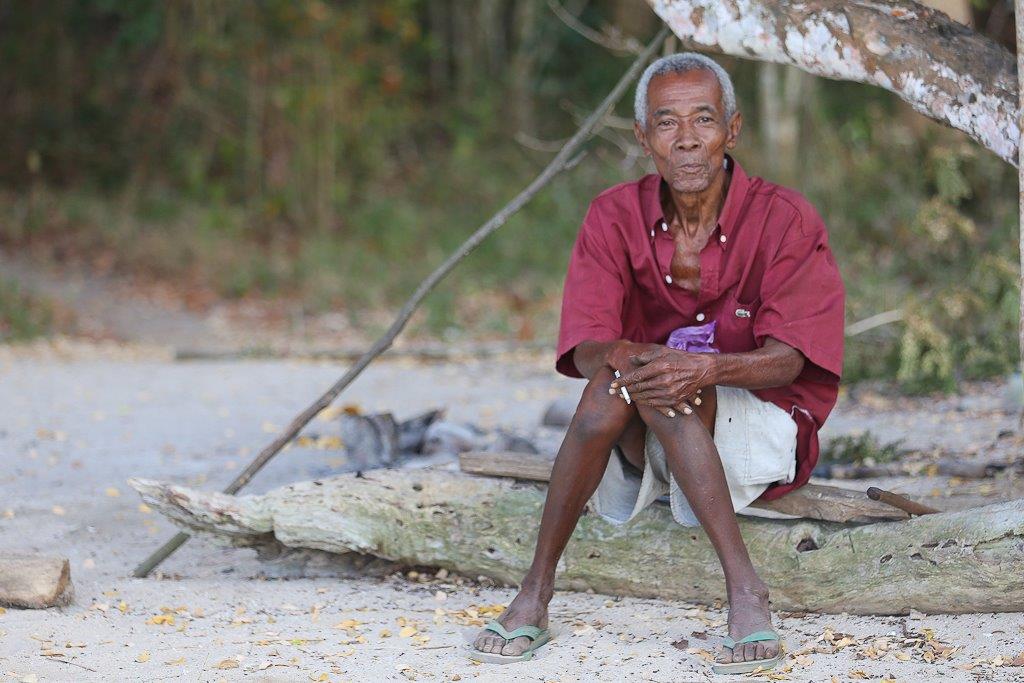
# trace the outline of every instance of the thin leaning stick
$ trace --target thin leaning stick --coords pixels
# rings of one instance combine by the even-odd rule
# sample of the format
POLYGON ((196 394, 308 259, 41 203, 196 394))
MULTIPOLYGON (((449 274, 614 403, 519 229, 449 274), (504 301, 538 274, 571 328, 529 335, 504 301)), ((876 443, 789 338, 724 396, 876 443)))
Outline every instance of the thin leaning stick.
MULTIPOLYGON (((233 494, 237 492, 317 415, 324 409, 377 357, 389 348, 427 294, 466 256, 528 202, 557 175, 575 165, 575 153, 595 132, 608 112, 625 93, 629 86, 669 34, 669 28, 665 26, 639 55, 611 91, 536 178, 513 199, 474 232, 466 241, 423 281, 407 301, 390 327, 359 359, 346 374, 315 402, 296 417, 282 434, 264 449, 233 482, 224 489, 224 493, 233 494)), ((179 532, 134 569, 133 577, 143 578, 189 539, 190 534, 179 532)))

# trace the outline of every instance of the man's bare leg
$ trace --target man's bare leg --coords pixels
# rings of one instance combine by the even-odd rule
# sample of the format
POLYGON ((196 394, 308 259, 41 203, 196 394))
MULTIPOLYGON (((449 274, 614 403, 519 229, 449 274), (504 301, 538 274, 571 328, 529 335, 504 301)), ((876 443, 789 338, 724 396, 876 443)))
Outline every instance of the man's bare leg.
MULTIPOLYGON (((652 408, 640 405, 639 414, 664 447, 669 468, 714 547, 722 565, 725 576, 729 603, 729 635, 737 640, 751 633, 771 627, 768 586, 757 576, 740 533, 720 457, 712 437, 717 406, 715 387, 702 389, 701 404, 691 416, 678 412, 676 418, 668 418, 652 408)), ((744 644, 733 651, 723 647, 719 660, 739 662, 772 657, 778 652, 778 642, 744 644)))
MULTIPOLYGON (((546 628, 548 623, 547 606, 552 596, 556 565, 576 525, 586 503, 596 489, 605 471, 613 444, 619 443, 631 461, 643 454, 643 426, 638 419, 635 405, 627 405, 621 398, 608 394, 608 388, 613 378, 612 370, 606 367, 597 372, 587 385, 555 460, 542 516, 534 558, 518 594, 498 620, 506 629, 511 630, 527 624, 546 628)), ((506 655, 519 655, 529 646, 529 638, 520 637, 508 642, 493 632, 484 630, 475 638, 474 647, 481 651, 506 655)))

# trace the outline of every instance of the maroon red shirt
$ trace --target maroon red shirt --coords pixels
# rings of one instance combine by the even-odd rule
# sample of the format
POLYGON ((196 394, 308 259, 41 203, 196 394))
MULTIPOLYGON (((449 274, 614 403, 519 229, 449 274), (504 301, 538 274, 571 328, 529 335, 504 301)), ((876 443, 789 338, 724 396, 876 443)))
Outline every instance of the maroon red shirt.
POLYGON ((818 431, 836 403, 843 359, 845 290, 820 215, 800 193, 756 177, 748 177, 740 165, 727 156, 732 178, 717 226, 700 255, 700 291, 697 296, 668 282, 675 244, 666 227, 660 199, 661 175, 649 174, 636 181, 616 185, 597 196, 590 205, 572 250, 564 287, 556 365, 557 371, 571 377, 583 377, 573 362, 572 351, 580 342, 623 339, 643 343, 666 343, 669 333, 679 327, 718 320, 715 346, 724 353, 749 351, 761 347, 769 336, 797 348, 808 359, 800 376, 789 386, 751 391, 761 399, 770 401, 789 412, 797 424, 796 474, 793 483, 772 485, 760 499, 773 500, 806 483, 819 457, 818 431))

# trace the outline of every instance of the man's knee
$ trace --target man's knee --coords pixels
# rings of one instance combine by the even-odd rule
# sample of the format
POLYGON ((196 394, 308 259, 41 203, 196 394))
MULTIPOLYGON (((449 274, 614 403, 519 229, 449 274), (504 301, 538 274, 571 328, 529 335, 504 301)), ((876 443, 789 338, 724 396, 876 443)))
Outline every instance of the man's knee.
POLYGON ((578 436, 584 439, 599 438, 606 439, 616 439, 622 432, 635 411, 632 405, 627 405, 622 398, 608 393, 608 389, 611 379, 598 376, 588 382, 576 410, 572 423, 572 427, 578 436))

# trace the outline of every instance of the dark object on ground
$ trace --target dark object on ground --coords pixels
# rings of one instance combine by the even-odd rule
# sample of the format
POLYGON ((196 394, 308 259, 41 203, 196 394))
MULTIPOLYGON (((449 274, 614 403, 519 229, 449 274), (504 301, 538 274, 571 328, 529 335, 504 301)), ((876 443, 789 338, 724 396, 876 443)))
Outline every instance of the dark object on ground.
POLYGON ((555 400, 549 405, 542 418, 542 425, 552 427, 568 427, 575 413, 576 408, 579 402, 578 397, 566 396, 555 400))
POLYGON ((974 479, 989 478, 1008 468, 1024 469, 1024 459, 1018 459, 1012 462, 998 461, 974 462, 953 458, 944 458, 935 463, 912 463, 896 462, 877 465, 820 464, 813 470, 813 476, 818 478, 851 480, 881 478, 897 476, 915 476, 925 473, 930 475, 951 476, 974 479))
POLYGON ((444 415, 444 409, 433 409, 402 422, 398 426, 398 447, 401 452, 422 452, 427 431, 430 426, 444 415))
POLYGON ((344 444, 349 461, 357 469, 367 469, 385 466, 394 462, 399 452, 399 433, 398 426, 391 413, 381 413, 369 415, 342 413, 340 419, 341 438, 344 444))

